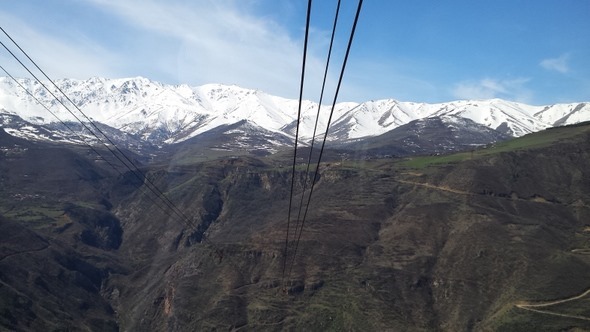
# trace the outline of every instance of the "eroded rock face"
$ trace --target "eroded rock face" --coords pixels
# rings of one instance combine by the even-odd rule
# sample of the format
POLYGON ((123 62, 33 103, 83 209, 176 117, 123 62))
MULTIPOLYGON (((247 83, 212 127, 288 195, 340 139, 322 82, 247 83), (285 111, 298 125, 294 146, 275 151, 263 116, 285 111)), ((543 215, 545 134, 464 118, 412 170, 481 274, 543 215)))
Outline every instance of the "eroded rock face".
MULTIPOLYGON (((154 313, 152 324, 131 327, 152 328, 189 326, 198 329, 210 326, 262 328, 268 325, 284 328, 291 326, 310 329, 349 326, 379 330, 396 327, 449 330, 492 328, 498 324, 497 309, 510 305, 513 298, 529 296, 540 291, 538 286, 529 287, 528 280, 553 280, 557 289, 583 289, 583 277, 576 277, 577 287, 557 281, 568 275, 567 269, 552 262, 551 253, 561 252, 568 236, 583 228, 587 207, 576 210, 580 215, 573 215, 569 205, 546 193, 555 192, 552 169, 564 169, 559 178, 584 176, 587 158, 578 158, 579 164, 545 162, 529 170, 518 158, 543 158, 531 151, 531 155, 509 154, 465 164, 431 169, 427 173, 395 172, 386 167, 356 169, 332 167, 323 170, 293 266, 289 263, 295 246, 289 244, 287 274, 282 276, 287 199, 284 191, 287 176, 261 167, 252 168, 247 171, 228 171, 217 182, 225 203, 219 216, 208 231, 211 248, 206 242, 160 264, 173 264, 161 277, 156 295, 164 300, 145 304, 147 312, 154 313), (514 174, 515 166, 528 174, 506 179, 504 174, 514 174), (203 314, 200 321, 189 313, 195 310, 203 314), (551 236, 543 229, 554 229, 560 236, 551 236), (540 269, 548 271, 546 276, 537 274, 540 269)), ((575 255, 562 263, 580 269, 575 255)), ((585 189, 565 180, 578 194, 585 189)), ((584 198, 576 193, 566 199, 575 202, 584 198)), ((291 232, 295 233, 296 218, 292 219, 291 232)), ((586 265, 580 270, 584 274, 590 271, 586 265)))
MULTIPOLYGON (((590 137, 586 134, 553 145, 468 158, 464 162, 413 169, 399 166, 394 160, 323 165, 304 225, 300 194, 314 175, 297 168, 288 237, 287 228, 291 171, 266 160, 239 157, 191 164, 146 166, 146 174, 180 210, 180 216, 155 204, 148 191, 137 189, 126 176, 107 172, 97 166, 96 176, 82 180, 70 178, 87 195, 83 202, 53 200, 32 196, 35 192, 20 193, 22 201, 7 200, 15 194, 2 191, 2 207, 14 220, 0 225, 14 236, 0 237, 0 279, 13 288, 1 287, 4 308, 1 325, 15 329, 34 329, 40 326, 67 328, 60 320, 98 330, 166 330, 181 331, 223 329, 274 330, 517 330, 537 324, 533 312, 514 306, 521 301, 543 301, 584 294, 590 272, 588 257, 590 207, 590 137), (301 242, 295 244, 302 227, 301 242)), ((555 319, 549 314, 540 322, 553 329, 588 328, 583 319, 555 319)), ((566 303, 583 311, 585 298, 566 303)), ((0 160, 0 167, 8 167, 7 160, 0 160)))

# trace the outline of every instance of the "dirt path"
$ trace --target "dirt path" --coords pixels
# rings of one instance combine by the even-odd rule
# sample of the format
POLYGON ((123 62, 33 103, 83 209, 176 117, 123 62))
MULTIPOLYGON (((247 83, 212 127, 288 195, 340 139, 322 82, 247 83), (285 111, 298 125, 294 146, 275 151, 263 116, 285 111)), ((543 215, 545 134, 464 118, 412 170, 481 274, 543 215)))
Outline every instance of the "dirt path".
POLYGON ((557 313, 545 310, 537 309, 540 308, 547 307, 552 305, 559 304, 576 300, 584 297, 590 294, 590 288, 583 293, 579 295, 569 298, 542 303, 533 304, 523 303, 514 305, 521 309, 539 313, 557 316, 569 318, 579 319, 583 320, 590 321, 590 317, 557 313))
POLYGON ((404 180, 402 180, 398 179, 397 182, 414 185, 423 187, 431 189, 439 190, 454 193, 464 195, 474 195, 473 193, 465 191, 457 190, 452 188, 440 186, 433 185, 428 183, 423 183, 404 180))
POLYGON ((0 256, 0 261, 1 261, 9 257, 22 254, 30 253, 42 251, 48 248, 49 248, 49 244, 43 244, 45 245, 40 248, 37 248, 20 251, 15 252, 7 254, 1 257, 0 256))
MULTIPOLYGON (((534 304, 522 303, 514 305, 521 309, 544 314, 590 321, 590 317, 557 313, 540 309, 539 308, 547 307, 553 305, 573 301, 582 298, 590 294, 590 288, 583 293, 574 297, 542 303, 534 304)), ((477 195, 473 193, 442 186, 438 186, 427 183, 423 183, 398 179, 398 182, 422 187, 437 190, 463 195, 477 195)), ((590 249, 574 249, 571 253, 586 254, 590 254, 590 249)), ((518 200, 535 201, 535 202, 548 203, 546 200, 540 200, 536 198, 528 199, 517 198, 518 200)))
MULTIPOLYGON (((484 194, 480 194, 472 192, 455 189, 445 186, 439 186, 427 183, 423 183, 405 180, 397 179, 397 182, 407 184, 418 186, 426 188, 448 192, 463 195, 469 195, 473 196, 480 195, 486 195, 484 194)), ((515 197, 507 196, 509 197, 501 196, 497 196, 500 197, 507 198, 507 199, 523 201, 541 203, 546 204, 550 204, 554 203, 542 197, 537 197, 537 196, 529 198, 515 197)))

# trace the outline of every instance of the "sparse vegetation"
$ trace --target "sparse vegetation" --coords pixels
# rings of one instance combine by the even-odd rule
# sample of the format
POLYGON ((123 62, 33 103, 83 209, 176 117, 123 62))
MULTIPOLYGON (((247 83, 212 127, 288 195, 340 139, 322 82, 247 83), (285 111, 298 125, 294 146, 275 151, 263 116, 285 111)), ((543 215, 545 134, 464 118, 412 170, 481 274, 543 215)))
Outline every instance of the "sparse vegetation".
POLYGON ((488 147, 467 152, 463 152, 445 155, 410 157, 398 163, 400 167, 415 168, 419 169, 432 166, 451 164, 467 160, 475 159, 505 152, 513 152, 519 150, 532 149, 536 149, 553 145, 573 138, 580 139, 585 139, 590 133, 590 123, 583 123, 573 126, 559 127, 548 130, 501 142, 488 147))
MULTIPOLYGON (((282 272, 291 167, 279 167, 289 155, 260 158, 237 156, 195 162, 188 158, 170 165, 159 162, 145 167, 146 173, 195 224, 189 225, 156 207, 145 191, 137 189, 132 177, 121 176, 95 163, 85 163, 77 152, 52 151, 64 158, 43 168, 20 167, 44 154, 38 149, 29 149, 16 159, 0 159, 3 179, 12 185, 1 190, 0 196, 0 263, 2 283, 11 287, 0 287, 0 325, 7 329, 86 327, 91 330, 239 329, 266 330, 489 330, 508 331, 589 329, 588 320, 545 314, 516 307, 518 303, 541 303, 577 295, 589 288, 590 272, 588 224, 590 189, 588 126, 552 130, 469 153, 407 159, 332 160, 324 161, 292 272, 283 277, 282 272), (21 175, 50 173, 62 183, 58 188, 53 181, 33 181, 21 175), (57 171, 63 167, 88 169, 77 173, 57 171), (288 285, 289 293, 282 293, 283 281, 288 285)), ((588 296, 543 308, 562 315, 588 316, 588 296)), ((296 192, 301 193, 304 181, 311 179, 303 165, 296 166, 296 192)), ((294 233, 297 218, 292 218, 291 237, 294 233)), ((294 201, 294 211, 298 212, 299 199, 294 201)))

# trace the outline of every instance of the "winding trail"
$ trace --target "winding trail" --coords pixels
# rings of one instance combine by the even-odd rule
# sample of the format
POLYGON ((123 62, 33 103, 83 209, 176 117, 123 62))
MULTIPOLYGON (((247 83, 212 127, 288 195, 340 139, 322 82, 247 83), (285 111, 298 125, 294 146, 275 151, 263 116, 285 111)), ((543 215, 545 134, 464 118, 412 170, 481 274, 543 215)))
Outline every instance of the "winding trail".
POLYGON ((431 189, 439 190, 463 195, 474 195, 476 194, 470 192, 458 190, 444 186, 438 186, 427 183, 423 183, 417 182, 398 179, 395 181, 402 183, 419 186, 431 189))
MULTIPOLYGON (((590 288, 581 294, 568 298, 541 303, 532 304, 524 302, 515 304, 516 307, 520 309, 543 314, 576 319, 587 321, 590 321, 590 317, 558 313, 541 309, 543 308, 580 299, 590 294, 590 288)), ((459 190, 444 186, 439 186, 431 184, 405 180, 397 179, 397 182, 418 186, 430 189, 438 190, 463 195, 477 195, 476 193, 459 190)), ((553 203, 541 197, 533 197, 529 199, 518 197, 512 199, 542 203, 553 203)), ((570 252, 578 254, 586 255, 590 254, 590 249, 574 249, 570 252)))
POLYGON ((549 302, 533 304, 525 303, 520 303, 515 305, 516 307, 521 309, 539 313, 557 316, 569 318, 579 319, 581 320, 590 321, 590 317, 557 313, 550 311, 538 309, 536 308, 541 308, 572 301, 582 298, 590 294, 590 289, 586 290, 586 291, 579 295, 564 299, 551 301, 549 302))
MULTIPOLYGON (((413 185, 425 188, 447 192, 461 195, 478 196, 485 196, 485 193, 477 193, 461 190, 456 189, 445 186, 441 186, 435 185, 428 183, 424 183, 399 179, 396 179, 397 182, 407 184, 413 185)), ((535 196, 528 198, 521 197, 515 196, 493 196, 513 200, 531 202, 547 204, 556 204, 556 203, 545 198, 540 196, 535 196)))
POLYGON ((2 261, 7 258, 18 255, 23 254, 37 252, 39 252, 49 248, 50 246, 49 244, 45 243, 42 247, 13 252, 14 253, 5 254, 4 256, 0 257, 0 261, 2 261))

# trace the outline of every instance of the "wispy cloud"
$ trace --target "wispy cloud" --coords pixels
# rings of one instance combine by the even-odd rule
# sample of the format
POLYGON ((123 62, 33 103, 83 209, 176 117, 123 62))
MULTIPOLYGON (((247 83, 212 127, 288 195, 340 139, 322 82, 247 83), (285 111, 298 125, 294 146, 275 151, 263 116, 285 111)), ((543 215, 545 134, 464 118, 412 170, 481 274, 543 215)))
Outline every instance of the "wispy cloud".
POLYGON ((526 87, 526 83, 530 81, 528 78, 521 78, 505 80, 490 78, 487 78, 476 81, 466 81, 458 83, 454 86, 451 92, 454 97, 460 99, 486 99, 499 98, 522 102, 530 102, 532 95, 532 91, 526 87))
POLYGON ((556 58, 551 58, 545 59, 540 62, 540 66, 541 66, 546 69, 552 71, 554 71, 565 74, 565 73, 569 72, 569 67, 568 62, 570 57, 568 53, 564 54, 563 54, 556 58))
MULTIPOLYGON (((154 54, 144 54, 144 60, 149 59, 174 81, 192 84, 217 83, 235 84, 264 90, 268 92, 288 97, 296 96, 298 89, 298 81, 301 63, 302 41, 292 38, 282 26, 268 17, 259 17, 249 13, 244 2, 228 0, 184 2, 97 0, 87 0, 92 4, 138 29, 142 35, 149 35, 150 39, 141 42, 154 45, 141 45, 154 54), (159 43, 167 44, 166 48, 158 47, 159 43)), ((310 55, 308 65, 311 73, 322 71, 320 61, 310 55)))
MULTIPOLYGON (((38 64, 51 78, 75 78, 84 79, 99 74, 105 76, 112 76, 117 71, 109 64, 118 63, 118 58, 116 54, 104 48, 100 45, 82 36, 76 36, 72 35, 67 38, 58 38, 46 32, 32 29, 26 21, 0 13, 0 21, 3 27, 13 38, 38 64)), ((5 67, 15 76, 22 77, 29 77, 26 72, 2 46, 0 50, 0 59, 5 67)), ((8 38, 2 34, 2 40, 21 60, 25 60, 25 56, 21 54, 8 38)))
MULTIPOLYGON (((195 85, 214 83, 234 84, 289 98, 298 98, 303 42, 305 3, 298 1, 248 0, 125 0, 84 0, 80 1, 65 1, 63 7, 49 4, 38 5, 8 6, 0 15, 0 22, 53 77, 86 78, 92 76, 118 77, 143 76, 168 84, 184 83, 195 85)), ((587 89, 579 85, 584 80, 564 81, 570 76, 585 77, 584 66, 574 65, 569 53, 559 55, 560 50, 571 49, 572 54, 581 54, 575 47, 560 46, 554 58, 540 59, 531 65, 539 70, 531 70, 530 66, 520 66, 509 73, 517 78, 487 77, 491 65, 494 69, 499 64, 481 63, 475 68, 463 63, 470 52, 428 52, 429 48, 416 47, 425 43, 388 32, 397 22, 375 19, 384 12, 367 4, 360 20, 338 101, 362 101, 370 99, 395 98, 402 100, 438 102, 456 98, 501 98, 526 102, 538 98, 555 99, 559 91, 577 91, 578 99, 587 99, 587 89), (551 84, 562 88, 548 90, 543 77, 536 77, 540 70, 568 74, 551 77, 551 84), (455 77, 470 77, 474 79, 461 81, 455 77)), ((332 19, 325 3, 313 11, 304 97, 318 101, 332 19)), ((336 57, 331 60, 332 67, 326 96, 330 96, 335 84, 355 8, 351 7, 337 34, 336 57)), ((0 63, 7 64, 11 60, 0 50, 0 63)), ((514 58, 489 55, 493 59, 514 58)), ((576 56, 576 62, 586 60, 576 56)), ((455 45, 450 41, 441 45, 455 45)), ((16 71, 16 76, 27 76, 16 71)))

